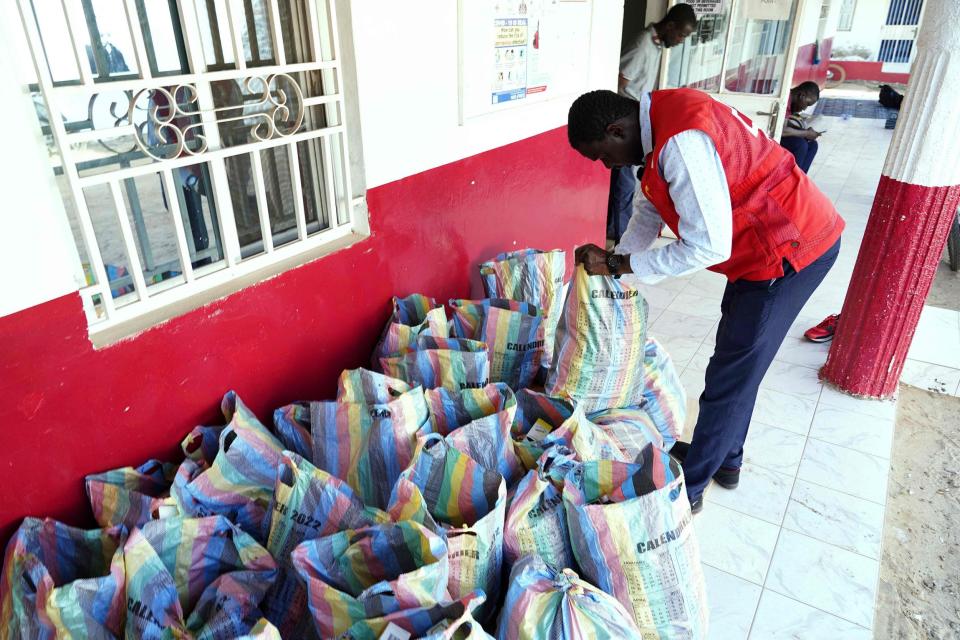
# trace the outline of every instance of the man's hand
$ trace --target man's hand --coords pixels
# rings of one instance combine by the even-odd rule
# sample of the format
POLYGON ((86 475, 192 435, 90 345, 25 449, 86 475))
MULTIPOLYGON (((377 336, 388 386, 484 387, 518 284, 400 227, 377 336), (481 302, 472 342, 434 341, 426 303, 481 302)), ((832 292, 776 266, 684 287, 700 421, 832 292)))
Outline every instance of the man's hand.
POLYGON ((823 133, 810 128, 804 130, 803 137, 808 140, 816 140, 823 133))
POLYGON ((606 263, 608 252, 593 244, 589 244, 578 247, 575 251, 575 263, 584 265, 585 269, 589 275, 612 275, 606 263))

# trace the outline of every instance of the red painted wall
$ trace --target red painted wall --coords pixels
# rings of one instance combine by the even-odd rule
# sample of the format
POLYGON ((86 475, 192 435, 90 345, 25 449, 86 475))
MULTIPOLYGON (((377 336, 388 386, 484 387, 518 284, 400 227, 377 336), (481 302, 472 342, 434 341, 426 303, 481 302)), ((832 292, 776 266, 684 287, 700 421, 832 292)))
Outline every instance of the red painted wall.
POLYGON ((603 240, 609 173, 570 150, 562 128, 369 190, 368 198, 372 236, 358 244, 285 273, 106 348, 95 350, 89 341, 79 295, 73 294, 0 319, 0 340, 5 347, 0 368, 0 421, 3 431, 0 471, 0 541, 5 541, 24 515, 49 516, 83 525, 92 524, 81 481, 85 474, 142 462, 150 457, 175 458, 180 440, 194 425, 219 423, 218 406, 223 393, 232 388, 265 421, 275 408, 294 400, 332 398, 340 370, 364 365, 389 313, 391 296, 422 292, 442 300, 479 294, 475 265, 501 251, 527 247, 572 249, 575 244, 603 240))
POLYGON ((833 38, 825 38, 819 44, 815 43, 806 44, 799 47, 791 87, 806 81, 814 81, 823 88, 826 81, 827 68, 831 62, 830 57, 832 52, 833 38))
POLYGON ((846 80, 864 80, 885 83, 907 84, 909 80, 909 73, 886 73, 882 71, 883 62, 863 61, 844 61, 832 60, 830 64, 835 64, 841 66, 846 72, 846 80))

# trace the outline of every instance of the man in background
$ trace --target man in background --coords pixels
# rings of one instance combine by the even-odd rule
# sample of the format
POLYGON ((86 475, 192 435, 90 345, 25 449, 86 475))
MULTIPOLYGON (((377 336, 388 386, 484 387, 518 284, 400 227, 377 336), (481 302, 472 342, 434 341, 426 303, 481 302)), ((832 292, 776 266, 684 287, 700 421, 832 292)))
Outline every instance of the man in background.
POLYGON ((789 100, 789 114, 782 131, 780 144, 794 155, 797 165, 803 172, 807 173, 818 151, 817 139, 823 132, 814 130, 806 125, 800 113, 814 105, 819 99, 819 86, 810 80, 802 83, 791 89, 789 100))
MULTIPOLYGON (((636 100, 657 88, 662 50, 680 44, 693 33, 697 24, 697 18, 691 5, 682 3, 672 7, 661 21, 650 25, 642 31, 634 42, 621 57, 618 87, 620 95, 636 100)), ((633 210, 632 204, 636 183, 636 167, 623 167, 612 171, 611 188, 608 209, 607 238, 616 244, 625 230, 633 210)))

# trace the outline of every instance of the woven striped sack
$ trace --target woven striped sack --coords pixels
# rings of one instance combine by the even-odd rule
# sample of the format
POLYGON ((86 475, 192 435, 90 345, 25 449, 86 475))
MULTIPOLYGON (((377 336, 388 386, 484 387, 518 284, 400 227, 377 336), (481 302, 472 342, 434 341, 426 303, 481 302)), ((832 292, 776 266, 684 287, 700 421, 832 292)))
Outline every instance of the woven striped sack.
POLYGON ((561 426, 573 413, 573 407, 568 401, 558 398, 552 398, 544 394, 528 389, 522 389, 516 392, 517 410, 512 431, 516 452, 527 471, 536 470, 537 461, 544 451, 540 441, 547 435, 541 431, 551 431, 561 426), (530 433, 539 420, 542 426, 535 431, 536 438, 530 433))
MULTIPOLYGON (((394 488, 389 511, 394 521, 413 520, 422 523, 431 530, 445 533, 448 542, 450 574, 447 588, 453 598, 459 599, 476 590, 483 590, 488 603, 497 603, 501 576, 503 537, 506 496, 505 482, 499 473, 485 468, 450 445, 438 433, 421 437, 412 465, 401 476, 394 488)), ((486 606, 480 608, 482 617, 489 613, 490 607, 486 606)))
MULTIPOLYGON (((385 404, 397 399, 403 394, 411 390, 410 386, 400 380, 366 369, 343 370, 338 380, 337 400, 341 402, 363 403, 369 405, 385 404)), ((274 433, 285 448, 309 459, 313 451, 309 402, 295 402, 274 411, 274 433)))
POLYGON ((433 606, 450 599, 447 591, 448 569, 447 546, 444 537, 415 522, 403 521, 341 532, 302 543, 291 553, 291 562, 306 585, 309 607, 318 635, 322 638, 334 638, 345 632, 357 621, 380 617, 399 611, 433 606))
MULTIPOLYGON (((261 542, 265 541, 269 522, 269 506, 272 500, 277 467, 284 447, 259 421, 237 396, 235 392, 231 391, 225 395, 223 406, 228 423, 219 433, 217 451, 212 460, 187 458, 178 469, 171 492, 180 513, 197 517, 223 515, 261 542)), ((185 451, 191 449, 191 434, 183 444, 185 451)))
POLYGON ((380 373, 361 368, 343 371, 338 379, 337 400, 344 402, 360 402, 368 404, 381 404, 389 402, 411 390, 410 386, 403 381, 380 373))
POLYGON ((650 444, 634 464, 606 460, 587 462, 566 477, 563 495, 574 554, 585 578, 619 600, 630 614, 645 638, 694 640, 706 637, 708 620, 704 579, 681 467, 664 451, 650 444))
POLYGON ((331 401, 310 403, 311 459, 314 465, 349 484, 365 504, 381 508, 386 508, 394 483, 413 458, 418 432, 429 431, 428 412, 423 390, 417 387, 383 404, 331 401))
POLYGON ((384 374, 400 379, 413 386, 421 386, 426 389, 442 387, 455 391, 470 388, 481 388, 489 383, 490 375, 489 356, 486 343, 472 340, 438 337, 423 335, 418 340, 413 350, 409 350, 400 355, 380 359, 384 374))
POLYGON ((661 435, 667 450, 677 441, 684 429, 686 416, 686 392, 674 363, 665 349, 654 338, 649 338, 645 346, 643 408, 661 435))
POLYGON ((419 640, 492 640, 473 616, 473 612, 485 601, 485 596, 480 592, 474 592, 460 599, 427 607, 402 610, 382 617, 363 620, 356 623, 337 640, 393 640, 403 635, 388 635, 398 629, 419 640))
POLYGON ((579 464, 573 451, 563 446, 553 446, 546 450, 538 461, 538 469, 529 472, 519 484, 507 510, 504 532, 504 561, 509 567, 527 555, 536 555, 549 565, 558 569, 575 566, 562 497, 562 492, 566 475, 579 464))
POLYGON ((393 297, 393 308, 391 316, 387 323, 375 348, 371 359, 373 368, 378 370, 382 358, 398 355, 413 348, 421 334, 427 333, 436 336, 446 336, 448 332, 446 313, 443 307, 431 298, 420 294, 414 294, 404 298, 393 297))
POLYGON ((543 251, 535 249, 527 249, 499 254, 495 258, 480 265, 480 275, 488 298, 504 298, 528 302, 539 307, 544 317, 544 366, 550 366, 553 355, 555 334, 561 311, 566 270, 566 253, 561 250, 543 251))
POLYGON ((315 629, 307 605, 307 590, 292 566, 290 555, 297 546, 303 542, 349 529, 358 529, 389 520, 385 513, 364 505, 347 483, 315 467, 302 457, 288 450, 282 455, 276 478, 269 533, 265 547, 277 561, 279 570, 278 578, 268 593, 262 607, 267 617, 280 631, 285 638, 313 638, 315 629))
POLYGON ((102 639, 122 637, 125 608, 125 582, 123 547, 127 535, 124 527, 118 526, 102 529, 84 530, 71 527, 51 519, 25 518, 7 545, 0 585, 0 637, 4 640, 51 640, 55 638, 102 639))
POLYGON ((588 418, 584 412, 582 406, 578 405, 571 416, 557 429, 551 432, 542 440, 541 445, 546 449, 552 446, 560 445, 572 450, 579 461, 608 460, 627 461, 618 442, 611 437, 607 432, 588 418))
POLYGON ((174 517, 149 522, 132 532, 124 548, 124 561, 127 580, 127 613, 125 637, 132 640, 156 640, 173 637, 230 640, 249 633, 264 617, 258 606, 277 575, 276 563, 267 551, 250 536, 221 515, 207 518, 174 517))
POLYGON ((545 389, 548 395, 570 399, 581 405, 587 413, 613 408, 640 406, 644 400, 644 347, 646 339, 648 306, 639 291, 612 277, 588 275, 582 265, 578 265, 566 299, 558 329, 553 361, 545 389))
POLYGON ((262 618, 244 635, 239 637, 237 640, 282 640, 283 636, 280 634, 279 630, 266 619, 262 618))
POLYGON ((122 524, 129 530, 161 515, 161 509, 176 512, 176 507, 170 497, 170 489, 177 470, 177 465, 156 460, 150 460, 137 467, 126 467, 86 476, 85 488, 95 519, 100 526, 107 527, 122 524))
POLYGON ((483 389, 471 389, 455 392, 442 388, 426 391, 425 396, 430 416, 429 420, 433 431, 445 437, 448 443, 488 469, 498 471, 511 487, 519 480, 523 473, 522 465, 514 449, 511 433, 516 407, 516 399, 512 390, 504 383, 486 385, 483 389))
POLYGON ((451 332, 452 337, 470 339, 486 343, 489 351, 491 381, 505 383, 515 390, 532 385, 540 369, 545 345, 543 315, 539 307, 527 302, 504 299, 486 299, 482 300, 450 300, 453 317, 451 332))
POLYGON ((527 556, 515 565, 511 573, 505 602, 500 615, 497 636, 499 640, 538 640, 546 638, 560 640, 579 640, 583 638, 594 640, 646 640, 633 623, 628 613, 617 600, 582 579, 570 568, 558 569, 549 565, 537 556, 527 556))
POLYGON ((644 408, 622 408, 593 413, 588 416, 589 421, 606 434, 617 446, 622 454, 624 460, 630 462, 634 461, 648 444, 653 444, 659 448, 669 448, 664 446, 664 440, 655 423, 644 408))

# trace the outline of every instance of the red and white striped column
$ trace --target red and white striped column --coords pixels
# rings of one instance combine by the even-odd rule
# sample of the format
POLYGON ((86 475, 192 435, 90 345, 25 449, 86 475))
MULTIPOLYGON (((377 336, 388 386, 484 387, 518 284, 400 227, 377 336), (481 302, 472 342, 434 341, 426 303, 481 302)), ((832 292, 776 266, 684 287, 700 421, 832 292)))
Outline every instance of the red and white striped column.
POLYGON ((926 298, 931 287, 960 198, 960 0, 929 0, 917 42, 918 52, 911 71, 911 76, 842 311, 841 319, 821 377, 846 392, 861 396, 883 398, 894 394, 926 298))

